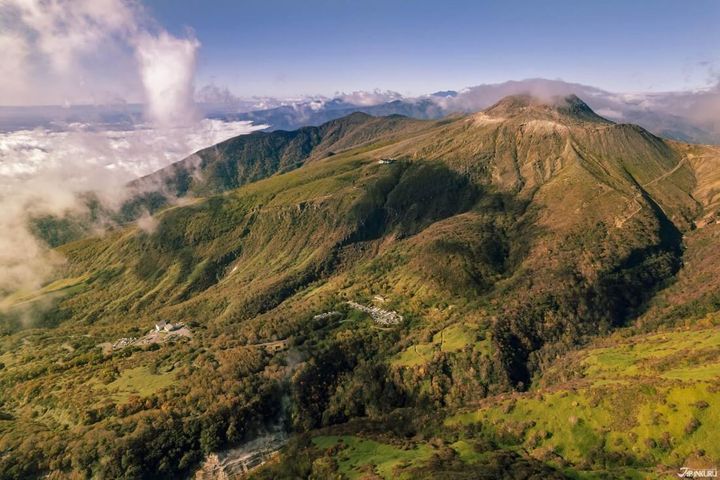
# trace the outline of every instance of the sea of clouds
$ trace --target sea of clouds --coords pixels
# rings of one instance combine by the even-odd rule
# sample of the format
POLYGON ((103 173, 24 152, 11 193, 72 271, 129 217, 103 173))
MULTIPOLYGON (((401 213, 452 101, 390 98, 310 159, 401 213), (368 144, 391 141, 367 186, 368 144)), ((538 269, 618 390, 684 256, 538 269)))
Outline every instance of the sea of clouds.
POLYGON ((29 217, 49 214, 60 215, 81 211, 86 207, 77 194, 93 191, 109 207, 117 206, 126 196, 125 186, 128 181, 160 169, 202 148, 235 136, 245 134, 262 127, 252 125, 248 122, 225 122, 218 120, 203 119, 188 125, 168 127, 138 126, 130 130, 98 130, 88 125, 69 125, 67 130, 60 131, 41 128, 0 133, 0 229, 3 233, 0 237, 0 292, 37 289, 51 274, 61 259, 38 241, 29 230, 28 221, 29 217))
POLYGON ((0 49, 3 53, 4 73, 0 78, 0 104, 11 105, 54 103, 62 97, 71 112, 73 103, 135 101, 144 106, 138 117, 129 117, 119 124, 107 125, 79 117, 79 121, 54 124, 24 122, 22 126, 3 128, 0 133, 0 309, 4 298, 15 292, 37 289, 50 279, 63 258, 32 235, 29 225, 30 217, 49 214, 61 215, 86 209, 78 194, 92 191, 110 207, 119 204, 126 196, 125 186, 128 181, 162 168, 204 147, 263 127, 240 121, 227 122, 204 118, 194 102, 194 78, 199 42, 190 31, 178 37, 164 30, 137 1, 130 0, 1 0, 0 5, 0 49))

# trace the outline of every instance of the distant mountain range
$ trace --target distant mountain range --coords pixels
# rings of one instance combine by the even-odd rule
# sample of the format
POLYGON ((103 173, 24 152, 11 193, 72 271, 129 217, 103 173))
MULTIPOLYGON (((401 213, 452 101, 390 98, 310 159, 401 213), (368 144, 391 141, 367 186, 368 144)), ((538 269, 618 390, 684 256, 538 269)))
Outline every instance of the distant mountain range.
POLYGON ((421 119, 437 119, 452 113, 468 113, 486 108, 508 95, 529 94, 543 98, 575 94, 585 100, 590 107, 603 116, 617 122, 638 124, 655 134, 674 139, 694 143, 720 143, 720 122, 713 113, 720 109, 720 87, 704 91, 639 94, 617 94, 590 86, 557 80, 529 79, 495 84, 487 84, 466 88, 460 91, 449 90, 436 92, 425 96, 404 98, 395 92, 357 92, 352 95, 341 95, 332 99, 315 98, 286 102, 262 100, 273 105, 269 108, 260 109, 239 113, 230 113, 227 109, 233 102, 222 104, 206 104, 204 108, 214 117, 253 121, 270 125, 271 129, 290 130, 309 125, 319 125, 330 120, 358 111, 378 116, 399 114, 421 119))
MULTIPOLYGON (((204 116, 225 120, 245 120, 267 125, 269 130, 294 130, 304 126, 318 126, 326 122, 357 112, 378 116, 397 114, 419 119, 438 119, 451 114, 475 112, 486 108, 508 95, 530 94, 540 98, 547 98, 574 94, 582 98, 597 113, 616 122, 638 124, 656 135, 692 143, 720 144, 720 120, 716 114, 720 109, 720 85, 706 90, 657 93, 640 93, 634 94, 614 93, 591 86, 557 80, 529 79, 495 84, 485 84, 458 90, 446 90, 416 97, 407 97, 392 91, 361 91, 327 97, 317 96, 286 99, 267 97, 239 98, 226 89, 210 85, 199 89, 196 95, 197 106, 204 116)), ((0 107, 0 131, 37 128, 64 129, 70 124, 86 124, 94 128, 127 129, 143 123, 142 104, 119 104, 96 106, 0 107)))

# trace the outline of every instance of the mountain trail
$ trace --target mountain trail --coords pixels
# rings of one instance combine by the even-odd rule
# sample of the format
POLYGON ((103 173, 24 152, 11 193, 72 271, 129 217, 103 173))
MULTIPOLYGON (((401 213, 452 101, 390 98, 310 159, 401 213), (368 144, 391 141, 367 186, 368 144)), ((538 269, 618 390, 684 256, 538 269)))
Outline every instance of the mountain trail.
MULTIPOLYGON (((643 205, 638 201, 641 196, 642 198, 642 191, 635 193, 633 197, 629 203, 633 203, 637 204, 637 208, 623 218, 616 219, 615 226, 618 228, 622 228, 624 224, 632 218, 643 209, 643 205)), ((683 157, 677 164, 675 167, 650 181, 640 185, 642 189, 653 185, 663 180, 678 171, 687 161, 687 157, 683 157)), ((664 209, 659 205, 657 206, 665 213, 664 209)))

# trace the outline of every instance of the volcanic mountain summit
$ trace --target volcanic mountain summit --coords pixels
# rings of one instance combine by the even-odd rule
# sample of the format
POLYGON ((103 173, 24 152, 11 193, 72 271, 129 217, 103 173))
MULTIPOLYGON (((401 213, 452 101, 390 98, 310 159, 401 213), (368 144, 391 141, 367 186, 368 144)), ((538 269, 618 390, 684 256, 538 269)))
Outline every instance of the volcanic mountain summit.
POLYGON ((524 116, 534 119, 546 118, 604 123, 613 123, 596 114, 588 105, 575 95, 552 97, 548 99, 544 99, 527 94, 509 96, 504 98, 484 111, 485 114, 496 117, 524 116))

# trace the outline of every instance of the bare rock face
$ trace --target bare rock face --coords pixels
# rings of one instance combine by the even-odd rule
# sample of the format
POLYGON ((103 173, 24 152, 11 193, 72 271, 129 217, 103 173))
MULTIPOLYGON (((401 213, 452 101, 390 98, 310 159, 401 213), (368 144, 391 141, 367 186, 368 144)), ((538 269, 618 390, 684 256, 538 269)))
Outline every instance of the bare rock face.
POLYGON ((588 122, 604 124, 613 123, 596 114, 588 105, 575 95, 563 96, 553 96, 546 99, 528 95, 515 95, 506 97, 484 111, 486 115, 497 117, 511 117, 521 115, 531 116, 537 119, 543 117, 568 120, 579 122, 588 122))
POLYGON ((228 476, 223 467, 217 454, 210 454, 206 459, 199 470, 197 470, 194 476, 195 480, 229 480, 230 477, 228 476))
POLYGON ((276 458, 280 449, 287 442, 287 436, 284 432, 278 431, 261 436, 236 448, 208 455, 202 465, 195 473, 194 480, 233 480, 243 478, 253 471, 272 459, 276 458))

